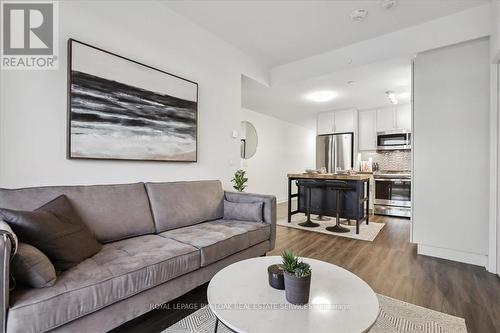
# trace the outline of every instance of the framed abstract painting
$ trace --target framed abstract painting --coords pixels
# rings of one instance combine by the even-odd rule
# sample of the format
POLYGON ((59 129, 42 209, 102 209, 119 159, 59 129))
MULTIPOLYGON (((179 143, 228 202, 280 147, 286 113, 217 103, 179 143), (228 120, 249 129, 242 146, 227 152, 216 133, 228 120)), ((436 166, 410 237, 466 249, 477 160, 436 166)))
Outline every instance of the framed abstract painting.
POLYGON ((68 45, 68 157, 74 159, 139 160, 193 162, 197 162, 197 130, 198 88, 197 83, 84 43, 70 39, 68 45))

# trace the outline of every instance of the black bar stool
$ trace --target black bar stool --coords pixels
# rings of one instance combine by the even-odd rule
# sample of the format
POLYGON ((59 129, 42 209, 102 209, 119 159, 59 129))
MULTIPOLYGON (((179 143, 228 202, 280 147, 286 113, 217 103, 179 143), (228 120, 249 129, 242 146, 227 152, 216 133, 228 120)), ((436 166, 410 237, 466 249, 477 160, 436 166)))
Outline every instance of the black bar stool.
POLYGON ((297 186, 302 187, 306 189, 306 214, 307 218, 305 222, 298 223, 299 226, 308 227, 317 227, 321 225, 319 224, 311 221, 311 189, 313 188, 317 188, 324 187, 324 185, 320 182, 313 180, 297 180, 297 186))
POLYGON ((336 225, 327 227, 325 229, 332 232, 341 233, 345 233, 350 231, 350 229, 340 225, 340 216, 342 212, 343 198, 345 192, 353 189, 349 186, 347 182, 343 181, 329 181, 326 186, 331 190, 336 191, 336 211, 335 209, 336 217, 336 225))

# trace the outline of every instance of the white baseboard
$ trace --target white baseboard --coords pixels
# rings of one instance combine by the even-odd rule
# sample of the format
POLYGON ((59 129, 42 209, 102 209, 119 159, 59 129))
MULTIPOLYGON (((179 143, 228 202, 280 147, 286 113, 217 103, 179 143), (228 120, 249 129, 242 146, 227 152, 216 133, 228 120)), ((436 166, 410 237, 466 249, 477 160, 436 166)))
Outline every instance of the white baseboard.
POLYGON ((417 246, 417 254, 423 255, 445 259, 464 263, 487 267, 488 260, 488 256, 486 255, 479 254, 460 251, 419 244, 417 246))

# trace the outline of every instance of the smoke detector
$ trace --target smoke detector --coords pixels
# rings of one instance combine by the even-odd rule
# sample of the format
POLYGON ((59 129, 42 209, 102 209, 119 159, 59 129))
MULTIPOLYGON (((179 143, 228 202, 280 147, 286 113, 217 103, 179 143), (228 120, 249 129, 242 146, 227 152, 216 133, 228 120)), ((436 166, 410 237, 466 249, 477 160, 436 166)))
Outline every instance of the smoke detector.
POLYGON ((398 0, 382 0, 381 3, 381 7, 387 10, 388 10, 396 6, 398 2, 398 0))
POLYGON ((366 17, 368 13, 368 11, 364 9, 357 9, 353 11, 352 11, 350 15, 351 20, 355 22, 359 22, 364 20, 366 17))

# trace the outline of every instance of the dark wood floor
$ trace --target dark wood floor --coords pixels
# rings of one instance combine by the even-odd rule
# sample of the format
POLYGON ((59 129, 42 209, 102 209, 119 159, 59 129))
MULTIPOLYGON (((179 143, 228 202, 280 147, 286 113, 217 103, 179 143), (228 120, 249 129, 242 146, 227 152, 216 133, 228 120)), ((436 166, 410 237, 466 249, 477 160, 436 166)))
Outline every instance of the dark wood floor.
MULTIPOLYGON (((428 308, 465 318, 469 332, 487 333, 500 332, 500 280, 498 276, 487 272, 484 268, 420 255, 416 255, 416 245, 409 242, 410 230, 410 221, 406 219, 374 216, 371 221, 387 223, 373 242, 359 241, 342 237, 336 237, 284 227, 278 227, 276 248, 267 255, 277 255, 284 249, 291 249, 301 256, 318 259, 338 265, 356 274, 364 280, 378 293, 428 308)), ((280 204, 277 215, 285 217, 287 208, 280 204)))
MULTIPOLYGON (((276 246, 268 255, 279 255, 283 249, 292 249, 297 255, 318 259, 338 265, 354 273, 363 279, 378 293, 428 308, 465 318, 468 332, 487 333, 500 332, 500 280, 497 275, 488 273, 484 268, 430 257, 416 255, 416 245, 409 242, 410 220, 378 216, 374 216, 371 221, 387 223, 373 242, 362 241, 278 226, 276 246)), ((159 332, 206 303, 206 284, 170 304, 195 304, 194 309, 172 310, 156 310, 122 326, 115 332, 159 332)), ((286 205, 278 205, 278 218, 286 217, 286 205)))

